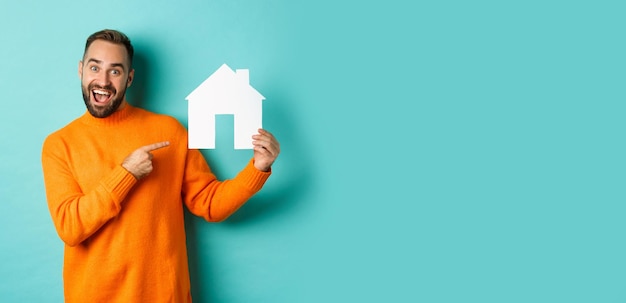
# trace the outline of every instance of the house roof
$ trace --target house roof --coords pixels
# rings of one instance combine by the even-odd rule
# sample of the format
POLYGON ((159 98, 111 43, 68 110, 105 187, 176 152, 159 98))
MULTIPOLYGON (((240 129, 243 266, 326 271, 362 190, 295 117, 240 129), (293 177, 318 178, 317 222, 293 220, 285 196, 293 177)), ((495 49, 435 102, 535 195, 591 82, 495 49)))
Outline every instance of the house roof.
POLYGON ((223 64, 212 74, 205 80, 184 99, 189 100, 196 98, 205 98, 214 95, 226 95, 235 93, 240 94, 246 94, 252 98, 262 100, 266 99, 255 89, 249 84, 248 69, 233 71, 227 64, 223 64))

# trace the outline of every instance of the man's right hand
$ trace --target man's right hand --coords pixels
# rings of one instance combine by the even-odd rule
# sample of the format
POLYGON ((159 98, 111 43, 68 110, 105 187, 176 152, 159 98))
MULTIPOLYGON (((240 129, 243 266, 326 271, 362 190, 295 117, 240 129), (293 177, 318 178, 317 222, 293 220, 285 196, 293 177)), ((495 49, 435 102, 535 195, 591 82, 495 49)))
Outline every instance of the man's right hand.
POLYGON ((129 172, 138 180, 144 177, 150 173, 153 169, 152 162, 153 155, 150 152, 170 145, 169 141, 164 141, 141 147, 134 151, 123 161, 122 166, 129 172))

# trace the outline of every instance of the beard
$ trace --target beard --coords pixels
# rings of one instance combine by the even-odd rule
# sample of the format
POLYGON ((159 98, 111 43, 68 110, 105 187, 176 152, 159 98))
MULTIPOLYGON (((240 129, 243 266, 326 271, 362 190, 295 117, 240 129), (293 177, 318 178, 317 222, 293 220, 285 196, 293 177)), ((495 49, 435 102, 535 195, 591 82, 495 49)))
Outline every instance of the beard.
POLYGON ((116 89, 110 85, 102 87, 94 84, 89 84, 88 87, 82 86, 81 88, 84 101, 88 111, 93 116, 97 118, 104 118, 109 116, 115 112, 119 107, 124 99, 126 88, 127 87, 123 87, 122 91, 118 94, 116 89), (94 104, 90 101, 92 96, 92 91, 95 89, 101 89, 111 91, 114 97, 107 105, 103 106, 98 106, 94 104))

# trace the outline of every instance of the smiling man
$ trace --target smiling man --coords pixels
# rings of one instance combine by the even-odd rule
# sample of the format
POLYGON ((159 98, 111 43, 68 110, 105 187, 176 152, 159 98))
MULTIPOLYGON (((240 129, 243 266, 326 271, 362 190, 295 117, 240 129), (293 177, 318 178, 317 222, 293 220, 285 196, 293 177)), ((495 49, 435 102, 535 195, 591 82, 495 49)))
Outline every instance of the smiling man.
POLYGON ((87 112, 59 130, 49 135, 43 144, 42 163, 48 205, 55 228, 65 244, 63 277, 65 302, 191 302, 190 286, 184 224, 183 205, 192 213, 212 222, 224 220, 261 189, 271 172, 271 167, 280 151, 279 144, 272 134, 262 129, 251 138, 254 146, 253 157, 234 179, 217 181, 199 150, 187 150, 187 133, 185 128, 172 117, 153 113, 130 105, 126 99, 126 89, 131 86, 135 72, 132 67, 133 49, 129 39, 122 33, 114 30, 103 30, 88 37, 78 72, 81 80, 82 93, 87 112))
POLYGON ((116 39, 111 40, 98 39, 98 35, 90 37, 88 41, 84 57, 79 63, 79 75, 82 81, 82 94, 89 113, 95 117, 102 118, 107 117, 124 105, 126 88, 131 85, 134 74, 134 70, 129 68, 133 65, 130 61, 134 51, 131 44, 124 48, 115 42, 116 39), (127 58, 122 62, 115 62, 115 60, 120 60, 120 58, 127 58), (129 52, 127 57, 124 52, 129 52))

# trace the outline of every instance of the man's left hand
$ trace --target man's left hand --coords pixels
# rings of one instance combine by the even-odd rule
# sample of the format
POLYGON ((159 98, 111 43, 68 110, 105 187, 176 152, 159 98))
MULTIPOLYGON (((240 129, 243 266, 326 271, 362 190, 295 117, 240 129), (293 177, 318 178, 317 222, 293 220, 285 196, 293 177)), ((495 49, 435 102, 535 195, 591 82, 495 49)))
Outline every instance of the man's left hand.
POLYGON ((270 170, 271 166, 274 162, 280 152, 280 147, 279 143, 273 135, 269 132, 263 129, 259 129, 257 134, 252 136, 253 142, 252 141, 254 152, 254 165, 258 170, 266 172, 270 170))

